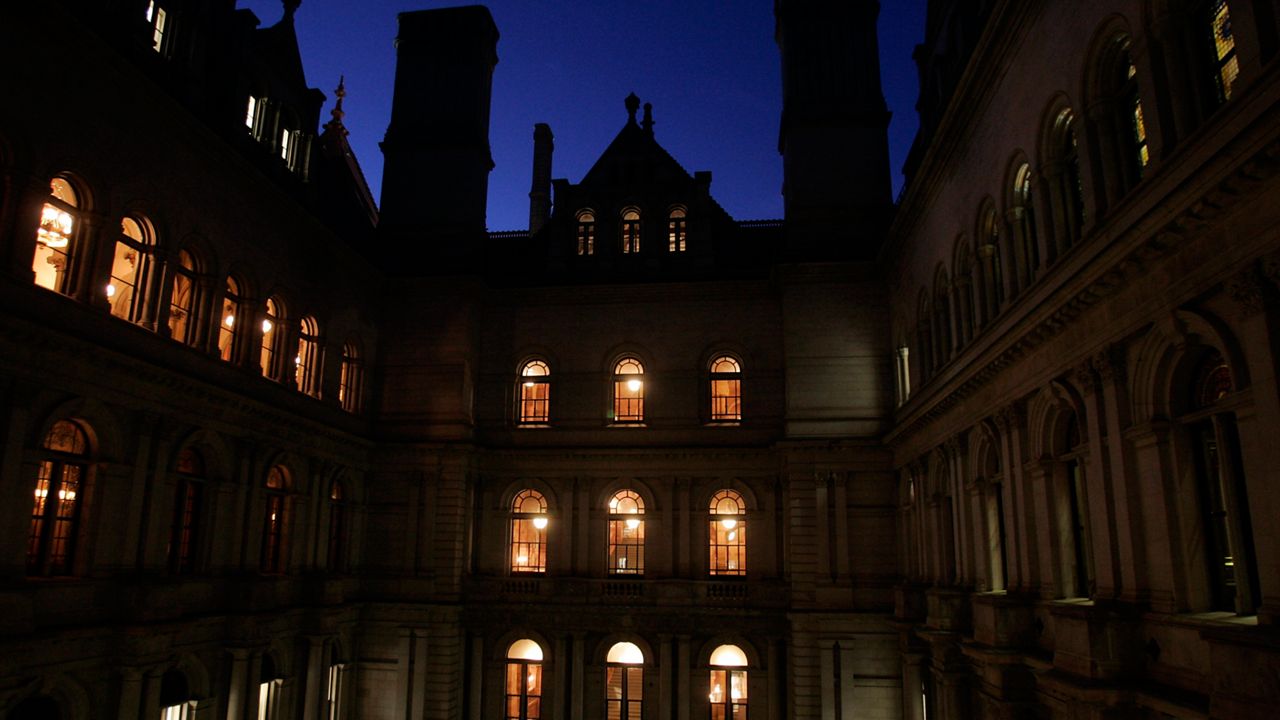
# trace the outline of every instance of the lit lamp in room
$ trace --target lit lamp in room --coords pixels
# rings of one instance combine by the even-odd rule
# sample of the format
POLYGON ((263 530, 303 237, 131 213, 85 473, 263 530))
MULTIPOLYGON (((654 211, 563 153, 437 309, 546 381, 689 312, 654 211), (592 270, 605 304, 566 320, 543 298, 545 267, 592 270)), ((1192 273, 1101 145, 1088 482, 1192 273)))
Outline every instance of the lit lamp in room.
POLYGON ((46 203, 43 208, 40 226, 38 232, 37 238, 40 243, 51 248, 64 248, 68 246, 73 222, 70 214, 46 203))
POLYGON ((229 314, 224 318, 224 323, 226 327, 230 328, 234 326, 234 315, 229 314))
POLYGON ((642 381, 638 379, 629 379, 626 385, 628 390, 634 393, 639 392, 642 387, 642 381))
POLYGON ((273 327, 271 320, 264 319, 262 324, 262 328, 263 334, 270 333, 273 327))
POLYGON ((630 530, 634 530, 638 528, 641 521, 637 518, 628 518, 625 522, 626 527, 630 530))
POLYGON ((532 523, 535 528, 539 530, 545 529, 548 524, 548 520, 546 516, 538 516, 533 518, 532 523))
POLYGON ((731 530, 735 528, 737 524, 736 519, 728 518, 721 521, 722 527, 726 530, 731 530))

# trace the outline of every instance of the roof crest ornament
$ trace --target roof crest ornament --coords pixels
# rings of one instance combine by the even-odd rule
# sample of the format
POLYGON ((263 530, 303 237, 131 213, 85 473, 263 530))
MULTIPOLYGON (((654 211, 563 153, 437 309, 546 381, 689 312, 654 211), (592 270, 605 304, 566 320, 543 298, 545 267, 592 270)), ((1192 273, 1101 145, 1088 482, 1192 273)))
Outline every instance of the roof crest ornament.
POLYGON ((640 105, 640 101, 633 91, 626 98, 624 103, 628 113, 628 124, 632 125, 636 124, 636 114, 640 105))

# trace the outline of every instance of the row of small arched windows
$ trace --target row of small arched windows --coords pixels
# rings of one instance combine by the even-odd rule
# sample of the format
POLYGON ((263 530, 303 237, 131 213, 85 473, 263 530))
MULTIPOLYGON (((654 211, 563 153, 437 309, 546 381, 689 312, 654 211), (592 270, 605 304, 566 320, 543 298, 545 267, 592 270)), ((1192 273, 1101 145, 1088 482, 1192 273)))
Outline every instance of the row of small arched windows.
MULTIPOLYGON (((962 233, 952 255, 949 274, 946 263, 939 264, 931 288, 920 289, 911 358, 916 362, 920 380, 926 380, 995 319, 1009 300, 1032 285, 1044 264, 1054 262, 1080 240, 1090 207, 1099 212, 1114 204, 1141 181, 1152 159, 1148 124, 1128 32, 1113 23, 1099 33, 1105 39, 1090 66, 1091 122, 1084 123, 1098 166, 1082 162, 1080 138, 1082 123, 1065 100, 1056 102, 1045 133, 1041 169, 1037 170, 1020 153, 1010 169, 1006 209, 1002 215, 991 200, 979 209, 971 244, 962 233), (1087 204, 1086 191, 1097 200, 1087 204)), ((1193 94, 1211 97, 1215 107, 1230 100, 1239 71, 1229 6, 1225 0, 1213 0, 1201 5, 1195 55, 1201 58, 1201 84, 1209 89, 1193 94)), ((898 400, 903 403, 911 392, 906 343, 898 351, 898 400)))
MULTIPOLYGON (((642 227, 641 212, 637 207, 627 207, 622 210, 619 216, 618 251, 622 254, 636 254, 641 252, 642 227)), ((596 255, 597 220, 595 210, 583 209, 576 213, 576 254, 580 256, 596 255)), ((682 207, 672 207, 667 214, 667 253, 686 253, 688 243, 687 210, 682 207)))
MULTIPOLYGON (((225 362, 242 366, 256 363, 266 378, 295 386, 299 391, 319 399, 322 395, 324 348, 319 324, 312 315, 300 318, 291 332, 282 331, 289 319, 284 302, 279 296, 270 296, 260 308, 261 320, 257 323, 244 295, 244 284, 231 274, 224 279, 220 298, 204 290, 202 261, 190 250, 183 248, 167 263, 159 251, 156 229, 144 215, 133 213, 123 216, 112 248, 110 274, 103 280, 88 278, 89 293, 77 292, 76 273, 85 271, 76 266, 94 237, 82 220, 81 196, 67 175, 52 178, 49 195, 42 208, 32 265, 34 284, 66 295, 95 297, 100 292, 114 317, 166 334, 178 342, 215 353, 225 362), (296 341, 296 353, 288 352, 296 341)), ((347 412, 360 412, 363 399, 363 362, 358 342, 348 341, 342 347, 338 402, 347 412)))
MULTIPOLYGON (((41 444, 39 466, 33 489, 33 502, 27 544, 27 573, 33 576, 58 576, 75 574, 75 559, 82 533, 80 528, 87 486, 91 485, 91 446, 88 428, 79 420, 62 419, 53 423, 41 444)), ((186 447, 179 452, 173 471, 173 501, 166 557, 167 567, 172 574, 189 574, 202 569, 202 548, 208 544, 206 501, 207 474, 204 458, 196 448, 186 447)), ((262 484, 263 506, 259 570, 265 573, 282 573, 287 571, 287 549, 290 533, 292 485, 290 471, 281 464, 270 467, 262 484)), ((328 490, 327 568, 337 573, 345 570, 345 549, 349 528, 348 493, 340 480, 333 479, 328 490)))
MULTIPOLYGON (((708 504, 708 573, 717 577, 741 577, 746 575, 747 507, 741 494, 731 489, 721 489, 714 493, 708 504)), ((612 576, 643 576, 645 569, 645 506, 643 498, 634 490, 624 489, 613 493, 608 502, 607 572, 612 576)), ((523 489, 516 494, 510 506, 509 547, 509 571, 513 573, 546 573, 548 529, 551 521, 548 504, 544 495, 536 489, 523 489)))
MULTIPOLYGON (((728 355, 721 355, 712 360, 706 368, 709 392, 709 419, 716 423, 736 423, 742 420, 741 397, 742 368, 740 361, 728 355)), ((611 388, 612 398, 610 422, 616 424, 639 424, 645 421, 645 398, 644 363, 634 356, 624 356, 614 364, 611 388)), ((524 363, 517 378, 518 393, 517 420, 520 424, 534 426, 548 424, 551 420, 550 410, 552 382, 551 368, 544 359, 533 359, 524 363)))

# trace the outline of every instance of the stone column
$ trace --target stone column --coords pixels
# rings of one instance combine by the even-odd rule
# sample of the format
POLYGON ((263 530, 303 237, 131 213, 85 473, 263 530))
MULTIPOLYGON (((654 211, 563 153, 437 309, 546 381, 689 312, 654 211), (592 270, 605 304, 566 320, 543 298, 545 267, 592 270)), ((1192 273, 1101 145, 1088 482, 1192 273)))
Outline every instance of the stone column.
POLYGON ((690 720, 692 701, 690 684, 692 679, 691 672, 691 637, 682 635, 678 637, 677 678, 676 698, 677 704, 676 720, 690 720))
POLYGON ((585 648, 585 634, 581 632, 574 632, 573 637, 573 657, 571 681, 571 717, 576 718, 584 717, 585 648))
POLYGON ((140 720, 142 693, 143 672, 140 668, 132 667, 120 667, 121 678, 120 701, 117 714, 118 720, 140 720))
POLYGON ((303 720, 324 720, 323 713, 326 699, 325 695, 327 676, 323 662, 324 648, 324 636, 308 636, 307 640, 309 644, 303 703, 303 720))
POLYGON ((1138 508, 1142 506, 1135 501, 1137 493, 1136 478, 1131 477, 1128 449, 1123 430, 1131 425, 1129 414, 1130 403, 1125 382, 1126 374, 1123 348, 1112 347, 1094 356, 1090 362, 1100 381, 1101 401, 1106 410, 1104 416, 1108 440, 1106 451, 1110 472, 1111 505, 1116 524, 1114 536, 1118 576, 1119 599, 1131 602, 1141 601, 1142 588, 1148 585, 1145 572, 1146 564, 1137 557, 1137 549, 1143 541, 1141 536, 1142 518, 1138 508))
POLYGON ((249 675, 250 653, 247 648, 233 648, 229 650, 232 660, 228 689, 227 720, 243 720, 247 717, 246 710, 249 704, 249 675))

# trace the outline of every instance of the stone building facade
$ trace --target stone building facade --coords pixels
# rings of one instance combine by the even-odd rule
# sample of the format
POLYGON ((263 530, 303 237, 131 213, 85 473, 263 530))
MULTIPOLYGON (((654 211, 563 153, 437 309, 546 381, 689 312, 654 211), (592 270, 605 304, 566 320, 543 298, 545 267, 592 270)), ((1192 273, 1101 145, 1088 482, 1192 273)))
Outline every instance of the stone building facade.
POLYGON ((1280 427, 1276 348, 1277 13, 1269 0, 1193 3, 931 2, 921 63, 921 127, 899 203, 891 202, 873 3, 776 2, 784 85, 780 140, 787 212, 783 220, 736 220, 714 201, 711 172, 689 172, 659 144, 650 107, 628 96, 616 138, 581 180, 553 179, 553 129, 536 126, 529 231, 487 231, 488 107, 500 30, 479 6, 401 13, 382 199, 375 203, 345 136, 341 99, 322 125, 323 94, 306 85, 294 31, 298 0, 269 28, 227 0, 58 2, 0 8, 0 65, 10 69, 0 135, 0 689, 0 717, 238 720, 373 718, 695 718, 1264 717, 1279 697, 1275 461, 1267 439, 1280 427))

